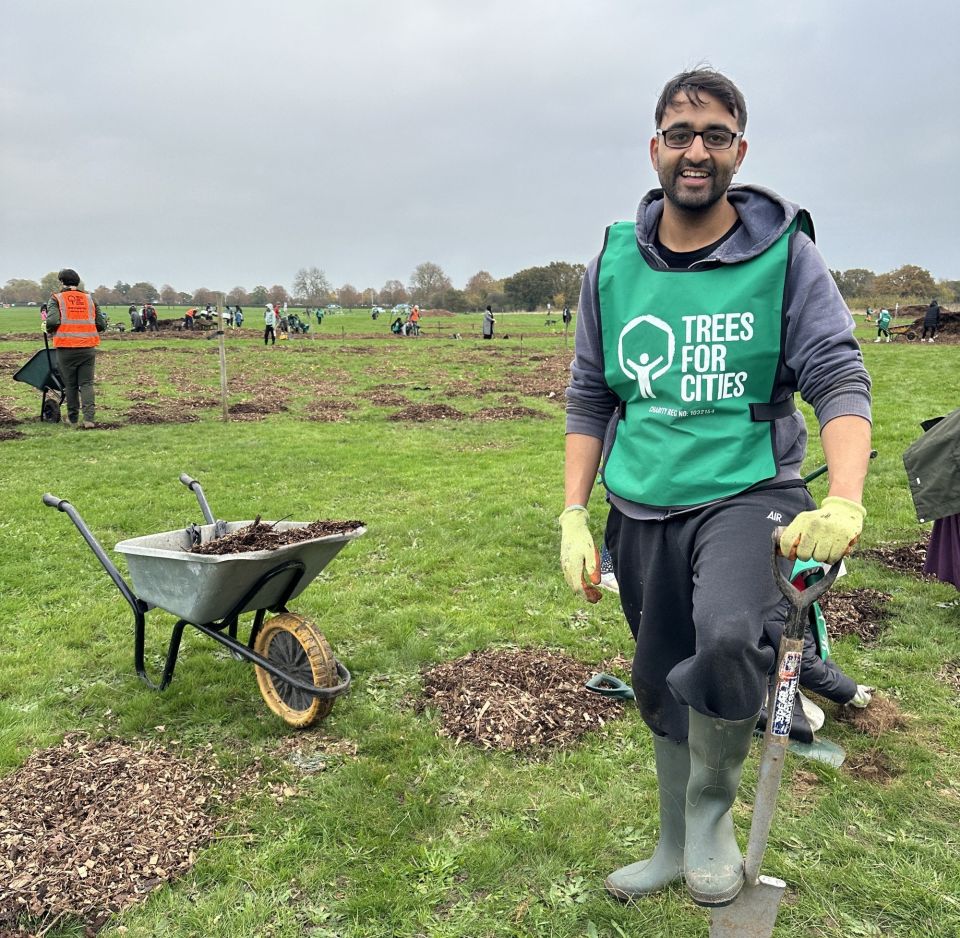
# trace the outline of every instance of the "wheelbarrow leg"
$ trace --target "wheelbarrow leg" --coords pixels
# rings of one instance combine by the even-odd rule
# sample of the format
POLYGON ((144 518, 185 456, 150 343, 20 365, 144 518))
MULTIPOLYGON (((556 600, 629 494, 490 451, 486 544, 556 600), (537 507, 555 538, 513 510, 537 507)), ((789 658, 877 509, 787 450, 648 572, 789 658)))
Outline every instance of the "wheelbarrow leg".
POLYGON ((142 612, 136 615, 135 632, 135 668, 140 679, 149 687, 156 690, 164 690, 169 684, 172 679, 175 668, 184 629, 188 623, 181 619, 174 626, 169 645, 161 679, 159 684, 153 682, 147 674, 145 663, 145 617, 142 612))

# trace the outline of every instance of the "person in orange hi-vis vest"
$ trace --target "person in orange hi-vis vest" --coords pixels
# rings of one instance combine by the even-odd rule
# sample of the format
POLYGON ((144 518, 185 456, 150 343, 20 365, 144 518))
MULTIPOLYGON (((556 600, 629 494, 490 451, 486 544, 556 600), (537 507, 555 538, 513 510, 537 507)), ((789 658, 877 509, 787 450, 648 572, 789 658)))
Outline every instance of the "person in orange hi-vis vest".
POLYGON ((94 381, 96 348, 100 342, 99 334, 106 328, 106 321, 99 307, 90 295, 79 289, 80 277, 75 270, 67 268, 57 274, 63 290, 52 295, 48 306, 47 329, 53 336, 53 344, 57 354, 57 365, 65 386, 69 426, 73 428, 93 429, 95 425, 95 404, 94 381), (84 420, 80 423, 81 407, 84 420))

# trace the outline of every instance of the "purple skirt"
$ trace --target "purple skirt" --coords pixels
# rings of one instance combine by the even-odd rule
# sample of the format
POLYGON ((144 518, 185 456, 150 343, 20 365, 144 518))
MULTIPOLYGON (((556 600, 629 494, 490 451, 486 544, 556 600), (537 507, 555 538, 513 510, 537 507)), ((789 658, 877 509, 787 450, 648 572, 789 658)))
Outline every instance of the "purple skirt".
POLYGON ((942 581, 951 583, 960 590, 960 514, 954 514, 934 521, 924 567, 924 573, 932 574, 942 581))

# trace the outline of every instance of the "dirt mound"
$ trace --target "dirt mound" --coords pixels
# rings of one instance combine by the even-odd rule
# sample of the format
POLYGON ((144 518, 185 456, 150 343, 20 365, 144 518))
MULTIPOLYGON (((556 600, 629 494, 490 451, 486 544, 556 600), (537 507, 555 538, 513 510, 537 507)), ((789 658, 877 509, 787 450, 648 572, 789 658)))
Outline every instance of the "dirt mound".
POLYGON ((877 737, 888 731, 902 729, 907 726, 908 720, 893 699, 875 694, 869 706, 862 709, 850 706, 838 707, 837 720, 849 724, 857 731, 873 737, 877 737))
MULTIPOLYGON (((960 312, 951 311, 941 305, 941 324, 937 334, 937 342, 956 343, 960 342, 960 312)), ((927 307, 926 305, 913 305, 900 308, 892 325, 904 325, 912 321, 912 327, 918 337, 922 334, 924 317, 927 307)))
POLYGON ((882 751, 874 747, 863 752, 849 755, 843 766, 848 773, 861 780, 879 784, 884 784, 900 774, 899 770, 882 751))
POLYGON ((471 419, 482 421, 509 420, 532 418, 537 419, 548 419, 548 415, 532 408, 520 405, 513 406, 487 407, 472 414, 471 419))
POLYGON ((902 545, 880 544, 873 548, 869 548, 858 552, 858 556, 876 561, 896 571, 923 577, 923 569, 929 542, 929 532, 925 538, 912 544, 902 545))
POLYGON ((321 399, 312 401, 307 410, 307 416, 309 420, 317 422, 338 422, 344 419, 349 411, 356 410, 356 405, 348 401, 331 399, 321 399))
POLYGON ((421 310, 421 314, 425 316, 438 317, 453 317, 457 314, 446 309, 430 309, 428 310, 421 310))
POLYGON ((424 695, 417 708, 421 711, 429 707, 437 708, 441 722, 440 734, 451 738, 458 744, 466 742, 484 749, 524 751, 545 747, 560 748, 568 746, 585 733, 597 729, 623 713, 622 703, 588 692, 583 685, 594 673, 590 667, 561 653, 535 649, 477 651, 423 672, 424 695))
POLYGON ((150 425, 194 422, 199 419, 197 415, 172 406, 161 407, 156 405, 141 404, 127 412, 126 418, 128 423, 138 425, 150 425))
POLYGON ((395 421, 427 422, 435 420, 462 420, 466 417, 461 411, 444 404, 412 404, 386 417, 388 420, 395 421))
POLYGON ((826 594, 819 600, 826 622, 829 637, 833 640, 852 634, 859 636, 862 642, 868 645, 876 642, 886 626, 886 619, 890 616, 884 605, 891 599, 890 595, 871 588, 860 588, 848 591, 838 591, 826 594))
POLYGON ((102 927, 110 915, 139 900, 165 882, 183 874, 195 862, 195 851, 212 836, 215 821, 209 812, 225 784, 199 765, 185 762, 163 749, 129 745, 115 740, 91 741, 80 734, 69 734, 59 746, 33 753, 24 765, 0 782, 0 868, 7 870, 0 878, 0 926, 14 927, 18 919, 46 931, 59 917, 80 919, 91 933, 102 927))
POLYGON ((191 548, 190 552, 197 554, 212 555, 220 555, 265 550, 273 550, 280 547, 326 536, 346 533, 364 526, 364 522, 357 520, 319 520, 302 527, 280 531, 275 530, 272 524, 262 522, 258 516, 252 523, 231 533, 191 548))
POLYGON ((247 420, 260 420, 262 417, 288 411, 287 406, 281 402, 260 399, 253 401, 244 401, 233 404, 228 407, 228 412, 234 419, 247 420))

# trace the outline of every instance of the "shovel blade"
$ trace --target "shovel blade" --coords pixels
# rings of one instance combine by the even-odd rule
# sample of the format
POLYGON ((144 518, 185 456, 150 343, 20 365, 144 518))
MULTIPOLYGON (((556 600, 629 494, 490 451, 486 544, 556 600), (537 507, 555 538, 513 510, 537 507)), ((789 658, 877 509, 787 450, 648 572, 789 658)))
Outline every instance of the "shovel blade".
POLYGON ((754 886, 745 885, 734 902, 728 906, 714 909, 711 916, 710 938, 772 938, 779 905, 786 886, 784 880, 760 875, 758 883, 754 886))

